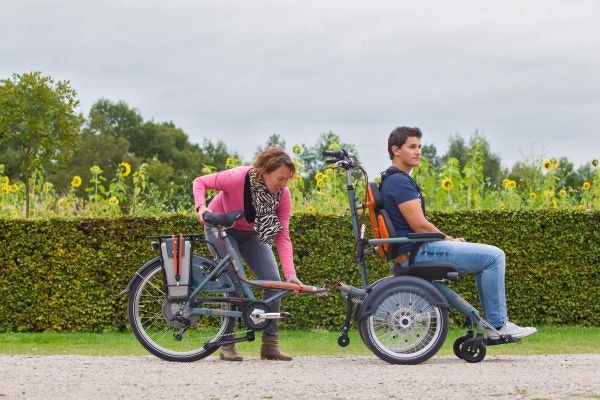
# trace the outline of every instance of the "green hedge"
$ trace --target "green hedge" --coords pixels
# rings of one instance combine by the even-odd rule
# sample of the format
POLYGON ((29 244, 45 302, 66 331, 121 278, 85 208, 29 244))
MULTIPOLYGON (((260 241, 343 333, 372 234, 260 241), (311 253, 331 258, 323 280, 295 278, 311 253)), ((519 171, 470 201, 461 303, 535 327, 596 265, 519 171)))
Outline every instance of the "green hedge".
MULTIPOLYGON (((151 248, 146 235, 197 232, 200 227, 192 217, 179 215, 163 218, 60 219, 44 220, 0 220, 0 316, 0 331, 85 331, 94 332, 126 329, 126 296, 118 296, 136 270, 146 261, 156 255, 151 248)), ((432 220, 448 234, 495 245, 505 250, 508 263, 506 281, 509 315, 514 321, 530 324, 600 325, 600 289, 597 283, 600 276, 600 212, 530 211, 482 211, 474 212, 431 213, 432 220)), ((305 283, 320 285, 325 282, 334 283, 341 280, 356 285, 361 284, 357 266, 352 263, 353 249, 351 226, 348 217, 301 214, 294 216, 291 225, 298 274, 305 283)), ((338 293, 323 297, 291 296, 284 299, 283 308, 294 316, 285 326, 297 328, 338 330, 342 325, 345 305, 338 293)), ((479 306, 472 274, 450 285, 468 300, 479 306)), ((367 260, 371 281, 387 275, 389 263, 373 255, 367 260)), ((453 314, 457 323, 461 317, 453 314)))

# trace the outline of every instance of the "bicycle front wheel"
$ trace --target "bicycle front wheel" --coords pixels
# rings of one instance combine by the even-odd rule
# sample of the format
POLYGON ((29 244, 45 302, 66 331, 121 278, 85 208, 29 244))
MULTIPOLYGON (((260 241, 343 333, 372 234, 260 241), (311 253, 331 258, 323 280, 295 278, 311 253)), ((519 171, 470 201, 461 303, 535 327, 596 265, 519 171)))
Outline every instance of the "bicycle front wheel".
POLYGON ((407 286, 388 289, 374 305, 374 312, 360 321, 360 331, 362 339, 370 350, 384 361, 395 364, 418 364, 428 359, 436 353, 442 345, 446 337, 448 329, 448 310, 434 305, 427 294, 419 288, 407 286))
MULTIPOLYGON (((130 293, 128 305, 128 315, 132 330, 137 339, 149 352, 158 357, 168 361, 189 362, 201 359, 213 353, 217 348, 204 349, 204 344, 208 342, 215 342, 223 336, 233 332, 235 325, 235 317, 204 316, 192 313, 184 302, 175 302, 168 300, 161 268, 160 259, 141 272, 132 286, 130 293), (184 331, 185 325, 189 328, 184 331)), ((203 307, 221 308, 227 310, 231 309, 231 304, 226 302, 216 302, 211 304, 203 303, 203 307)), ((216 293, 212 293, 210 297, 215 297, 216 293)), ((217 294, 225 296, 226 292, 217 294)))

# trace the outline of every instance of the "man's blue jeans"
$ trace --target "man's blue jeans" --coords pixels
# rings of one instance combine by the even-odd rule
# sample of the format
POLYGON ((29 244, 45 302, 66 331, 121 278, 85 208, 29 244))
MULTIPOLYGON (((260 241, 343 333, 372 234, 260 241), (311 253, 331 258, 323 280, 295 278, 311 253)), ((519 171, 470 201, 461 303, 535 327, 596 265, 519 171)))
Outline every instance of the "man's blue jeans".
POLYGON ((478 292, 485 318, 493 327, 501 327, 507 320, 507 312, 505 290, 505 254, 503 250, 491 245, 447 240, 423 243, 416 255, 415 262, 447 262, 456 265, 460 272, 475 273, 478 292))

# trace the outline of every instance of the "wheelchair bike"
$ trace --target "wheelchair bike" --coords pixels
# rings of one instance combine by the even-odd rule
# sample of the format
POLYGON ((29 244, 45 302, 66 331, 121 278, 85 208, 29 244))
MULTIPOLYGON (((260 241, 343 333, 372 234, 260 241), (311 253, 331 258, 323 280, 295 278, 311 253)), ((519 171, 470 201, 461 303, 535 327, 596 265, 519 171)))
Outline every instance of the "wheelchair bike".
MULTIPOLYGON (((244 267, 227 233, 227 229, 245 215, 241 210, 225 214, 205 213, 204 218, 216 231, 228 250, 224 257, 207 258, 193 251, 197 245, 214 246, 199 234, 151 236, 153 248, 160 254, 139 268, 121 294, 129 294, 127 312, 132 331, 142 346, 155 356, 168 361, 189 362, 199 360, 213 353, 221 346, 255 339, 255 332, 264 330, 272 320, 292 317, 289 313, 271 311, 271 302, 289 295, 327 295, 329 288, 275 281, 253 280, 246 276, 244 267), (252 289, 270 289, 271 296, 259 301, 252 289), (239 332, 234 328, 240 320, 245 331, 239 332)), ((458 279, 460 275, 455 265, 442 263, 412 263, 407 269, 396 265, 391 266, 392 276, 369 283, 365 257, 375 251, 387 259, 391 259, 391 245, 401 243, 416 243, 443 239, 439 233, 420 233, 397 238, 381 202, 381 197, 376 184, 369 181, 366 172, 355 158, 344 150, 323 152, 327 163, 345 171, 347 191, 355 243, 354 262, 358 264, 362 286, 356 287, 340 282, 334 286, 346 301, 345 320, 338 342, 341 347, 349 345, 349 328, 354 317, 361 338, 368 348, 381 359, 391 364, 420 364, 435 355, 446 339, 449 324, 448 313, 451 306, 467 317, 469 331, 454 342, 453 349, 456 356, 472 364, 485 358, 486 346, 514 342, 520 339, 502 335, 480 316, 477 309, 448 287, 448 282, 458 279), (355 171, 361 172, 367 184, 366 200, 357 205, 352 176, 355 171), (358 213, 369 211, 374 239, 365 239, 366 225, 358 213), (499 339, 491 340, 484 336, 484 327, 497 333, 499 339)))
POLYGON ((392 260, 392 245, 409 243, 413 244, 444 239, 444 235, 437 232, 429 233, 412 233, 404 237, 397 237, 389 216, 383 206, 377 183, 368 181, 367 173, 353 156, 344 150, 322 152, 328 158, 326 162, 344 170, 346 175, 347 191, 356 247, 355 261, 359 264, 362 280, 362 289, 340 283, 339 288, 347 301, 346 318, 337 344, 344 347, 349 344, 348 332, 353 314, 355 319, 361 339, 372 352, 384 361, 395 364, 419 364, 433 356, 443 344, 447 335, 449 323, 448 313, 451 306, 467 318, 468 332, 454 341, 453 350, 456 356, 470 363, 480 362, 486 356, 486 346, 516 342, 521 339, 501 334, 479 314, 478 310, 448 286, 448 282, 457 280, 461 274, 455 265, 448 263, 415 263, 412 257, 407 268, 394 263, 390 268, 391 275, 369 285, 365 260, 367 253, 376 251, 387 260, 392 260), (366 202, 357 205, 352 178, 353 171, 359 171, 366 181, 366 202), (373 238, 365 239, 365 224, 359 220, 358 211, 368 209, 373 238), (493 339, 484 336, 484 327, 498 335, 493 339))

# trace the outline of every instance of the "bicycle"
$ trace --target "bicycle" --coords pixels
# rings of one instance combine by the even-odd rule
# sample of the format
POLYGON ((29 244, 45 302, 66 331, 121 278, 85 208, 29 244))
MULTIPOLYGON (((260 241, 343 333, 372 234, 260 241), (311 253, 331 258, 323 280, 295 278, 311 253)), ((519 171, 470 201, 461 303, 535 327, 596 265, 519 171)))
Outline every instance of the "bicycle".
POLYGON ((197 244, 215 246, 198 234, 153 236, 152 247, 161 254, 147 262, 137 271, 121 294, 129 293, 128 316, 134 336, 151 353, 164 360, 189 362, 201 359, 211 354, 221 346, 255 339, 255 331, 263 331, 272 320, 291 317, 287 312, 271 312, 269 304, 289 294, 312 295, 326 295, 334 288, 339 290, 346 302, 345 320, 337 343, 343 347, 351 343, 348 334, 353 316, 356 322, 359 335, 367 347, 382 360, 394 364, 420 364, 436 354, 446 339, 449 324, 448 313, 451 306, 467 317, 469 331, 454 342, 453 349, 456 356, 472 363, 481 361, 486 355, 486 346, 515 342, 520 339, 502 335, 478 314, 478 310, 447 286, 449 282, 459 278, 457 266, 445 263, 413 263, 407 268, 391 265, 392 276, 369 283, 365 256, 375 252, 390 260, 392 244, 424 242, 443 239, 443 235, 436 233, 411 234, 406 237, 393 237, 393 228, 381 206, 381 201, 377 185, 368 181, 367 173, 355 157, 344 150, 323 152, 326 162, 344 170, 355 244, 354 262, 358 264, 362 286, 356 287, 340 282, 329 288, 275 281, 252 280, 247 278, 243 264, 231 243, 226 230, 245 215, 241 210, 225 214, 204 213, 204 220, 216 229, 227 250, 225 257, 210 259, 192 251, 197 244), (365 201, 358 205, 351 174, 356 171, 362 174, 367 186, 365 201), (257 300, 252 288, 276 290, 275 294, 264 300, 257 300), (364 217, 368 209, 374 238, 367 239, 364 217), (247 328, 244 336, 235 336, 234 327, 239 318, 247 328), (498 339, 492 340, 484 337, 483 327, 498 333, 498 339))

